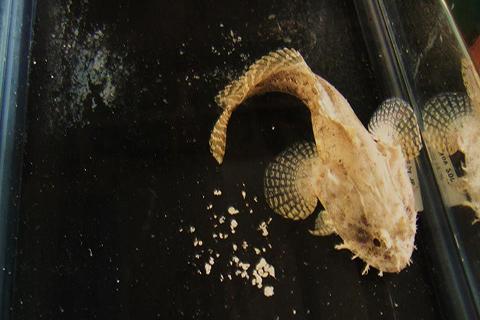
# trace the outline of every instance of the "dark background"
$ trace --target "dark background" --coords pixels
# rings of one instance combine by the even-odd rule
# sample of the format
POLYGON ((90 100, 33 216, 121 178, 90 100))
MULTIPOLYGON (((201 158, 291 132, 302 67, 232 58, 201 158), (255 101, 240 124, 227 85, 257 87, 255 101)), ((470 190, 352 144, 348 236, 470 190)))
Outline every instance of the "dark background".
POLYGON ((348 1, 213 1, 80 1, 46 0, 38 3, 34 40, 29 99, 15 287, 14 319, 291 319, 438 319, 441 311, 435 303, 421 246, 413 255, 413 265, 398 274, 387 274, 380 279, 374 270, 362 277, 363 261, 350 261, 351 253, 333 249, 340 237, 312 237, 307 230, 313 227, 314 217, 302 222, 292 222, 274 214, 266 204, 262 194, 263 171, 274 156, 298 140, 313 139, 308 110, 298 101, 281 93, 252 98, 234 113, 230 122, 225 161, 220 167, 209 153, 208 138, 221 111, 213 102, 215 94, 257 59, 271 51, 286 46, 299 49, 312 69, 342 92, 364 124, 382 99, 368 63, 368 56, 352 2, 348 1), (264 278, 263 285, 274 286, 274 296, 268 297, 251 283, 252 270, 261 257, 275 267, 275 277, 264 278), (237 275, 233 256, 250 265, 248 281, 237 275), (257 229, 262 222, 269 222, 267 237, 257 229), (211 257, 215 261, 208 276, 204 267, 211 257), (229 225, 232 217, 239 223, 233 234, 229 225), (231 205, 240 211, 234 217, 226 211, 231 205), (219 233, 228 234, 228 239, 219 239, 219 233), (224 224, 218 223, 221 216, 227 218, 224 224), (257 256, 254 248, 265 249, 257 256))

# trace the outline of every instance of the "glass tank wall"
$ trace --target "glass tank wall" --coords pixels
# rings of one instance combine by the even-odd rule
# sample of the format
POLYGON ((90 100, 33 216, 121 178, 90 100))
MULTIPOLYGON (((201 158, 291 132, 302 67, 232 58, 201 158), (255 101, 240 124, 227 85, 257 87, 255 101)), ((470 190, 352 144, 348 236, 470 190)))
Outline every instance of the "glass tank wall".
MULTIPOLYGON (((420 125, 434 173, 446 209, 442 215, 447 221, 448 230, 455 240, 458 256, 461 262, 461 269, 455 273, 464 275, 468 290, 478 309, 479 304, 478 285, 480 280, 479 265, 479 253, 476 243, 479 239, 478 219, 480 212, 479 208, 478 185, 477 153, 479 149, 478 139, 479 119, 479 103, 480 83, 475 67, 476 61, 472 60, 449 11, 455 7, 454 2, 448 8, 446 3, 441 1, 398 1, 395 6, 385 3, 384 8, 388 16, 393 18, 389 20, 390 29, 409 89, 409 94, 415 102, 421 115, 420 125), (413 11, 425 18, 421 19, 407 19, 413 11)), ((470 38, 475 38, 474 32, 466 32, 470 38)), ((470 44, 470 53, 475 59, 475 53, 470 44)))
MULTIPOLYGON (((209 137, 222 110, 215 104, 214 96, 258 59, 272 51, 285 47, 297 49, 313 72, 330 82, 348 101, 364 127, 382 101, 395 96, 413 105, 423 133, 422 110, 430 97, 445 92, 467 93, 462 80, 461 57, 467 57, 446 8, 438 1, 400 1, 386 5, 381 2, 359 1, 193 1, 46 0, 37 3, 31 57, 22 174, 13 300, 5 319, 354 319, 461 319, 476 316, 478 256, 474 246, 480 224, 473 225, 473 210, 457 205, 470 198, 463 192, 454 191, 456 203, 451 203, 432 170, 439 161, 430 145, 409 166, 419 174, 417 189, 418 227, 411 265, 398 273, 386 273, 380 278, 376 269, 362 276, 366 264, 348 251, 333 248, 343 240, 338 236, 315 237, 311 233, 320 204, 313 216, 301 221, 286 219, 272 211, 264 198, 263 181, 264 171, 277 155, 297 142, 314 140, 310 112, 300 100, 283 93, 270 93, 250 98, 232 114, 228 131, 227 152, 220 166, 209 152, 209 137)), ((456 153, 450 159, 458 177, 462 177, 464 156, 456 153)))

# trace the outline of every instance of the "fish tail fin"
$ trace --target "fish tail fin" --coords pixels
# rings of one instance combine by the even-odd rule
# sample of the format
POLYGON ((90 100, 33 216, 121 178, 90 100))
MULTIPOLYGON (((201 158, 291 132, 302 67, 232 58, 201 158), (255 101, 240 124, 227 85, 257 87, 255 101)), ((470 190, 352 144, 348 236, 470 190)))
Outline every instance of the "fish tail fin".
POLYGON ((473 109, 468 95, 461 93, 441 93, 428 100, 423 109, 422 116, 425 132, 424 137, 437 151, 446 152, 451 155, 459 150, 458 139, 458 132, 462 127, 465 120, 469 117, 474 115, 473 109))
POLYGON ((382 140, 386 140, 395 144, 399 144, 406 159, 409 160, 417 156, 422 148, 422 143, 418 123, 413 108, 405 101, 399 98, 391 98, 384 101, 378 108, 373 115, 368 126, 370 133, 382 140))
POLYGON ((274 161, 270 163, 266 170, 264 180, 264 192, 266 200, 271 209, 282 216, 295 220, 304 219, 310 215, 315 209, 317 202, 317 198, 313 192, 313 187, 310 183, 312 175, 313 164, 310 160, 316 158, 316 148, 314 142, 303 142, 294 145, 286 150, 276 157, 274 161))
POLYGON ((315 76, 303 59, 300 53, 293 49, 284 48, 269 54, 258 60, 250 66, 246 73, 219 92, 215 99, 216 103, 224 110, 222 114, 215 125, 210 138, 210 149, 212 154, 219 163, 222 163, 225 151, 228 121, 236 107, 249 97, 258 94, 271 91, 277 91, 291 94, 299 98, 303 101, 302 96, 304 88, 312 87, 305 84, 305 86, 300 85, 294 80, 303 79, 312 83, 316 82, 315 76))
POLYGON ((241 103, 250 96, 257 94, 258 86, 260 83, 279 70, 282 69, 303 64, 308 67, 299 52, 293 49, 284 48, 271 53, 261 58, 251 65, 244 75, 233 81, 217 94, 215 101, 223 110, 230 106, 237 105, 241 103))

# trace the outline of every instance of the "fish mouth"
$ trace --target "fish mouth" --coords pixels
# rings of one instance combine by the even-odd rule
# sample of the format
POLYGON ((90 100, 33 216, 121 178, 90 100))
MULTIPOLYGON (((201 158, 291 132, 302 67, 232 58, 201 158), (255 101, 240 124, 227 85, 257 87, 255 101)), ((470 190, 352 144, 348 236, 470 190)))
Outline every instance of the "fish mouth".
POLYGON ((381 275, 383 272, 390 273, 399 273, 405 268, 411 264, 411 259, 403 255, 399 255, 398 253, 385 254, 385 256, 390 257, 387 259, 362 259, 366 264, 371 266, 378 270, 381 275))
POLYGON ((365 252, 357 251, 352 248, 344 243, 336 246, 335 247, 337 250, 346 249, 350 250, 354 255, 351 259, 359 258, 364 261, 366 265, 362 272, 362 276, 368 273, 371 267, 375 268, 379 271, 379 275, 382 276, 384 272, 387 273, 400 273, 403 269, 411 264, 411 259, 405 255, 399 253, 391 250, 385 251, 382 255, 374 256, 370 255, 365 252))

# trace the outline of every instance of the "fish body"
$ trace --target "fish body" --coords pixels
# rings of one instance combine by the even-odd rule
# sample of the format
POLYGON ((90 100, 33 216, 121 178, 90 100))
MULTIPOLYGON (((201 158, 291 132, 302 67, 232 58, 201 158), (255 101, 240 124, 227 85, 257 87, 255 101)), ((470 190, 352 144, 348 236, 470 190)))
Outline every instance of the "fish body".
POLYGON ((264 181, 266 201, 274 211, 288 219, 304 219, 312 213, 318 199, 325 209, 320 214, 313 234, 324 235, 335 233, 342 237, 343 243, 335 247, 339 249, 347 249, 367 263, 364 273, 372 266, 381 272, 399 272, 410 262, 416 229, 416 215, 413 192, 406 167, 406 158, 399 143, 387 135, 382 138, 382 129, 375 134, 369 133, 359 120, 345 98, 334 87, 321 77, 314 74, 297 51, 289 49, 283 49, 271 53, 254 63, 244 75, 230 84, 216 96, 216 101, 224 110, 211 133, 210 146, 213 155, 221 164, 225 150, 228 121, 233 111, 246 99, 254 95, 274 91, 288 93, 298 98, 309 108, 315 143, 303 143, 286 150, 267 168, 264 181))

